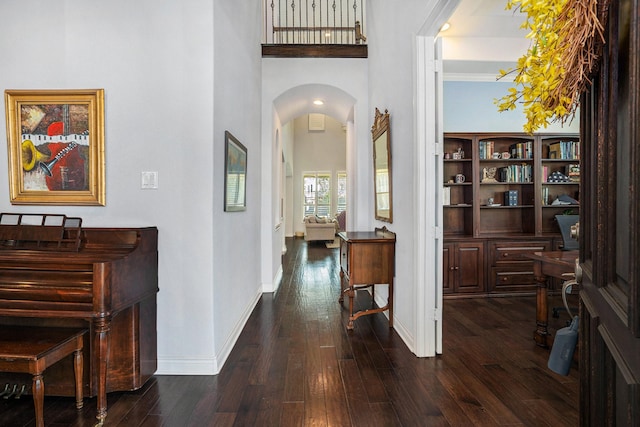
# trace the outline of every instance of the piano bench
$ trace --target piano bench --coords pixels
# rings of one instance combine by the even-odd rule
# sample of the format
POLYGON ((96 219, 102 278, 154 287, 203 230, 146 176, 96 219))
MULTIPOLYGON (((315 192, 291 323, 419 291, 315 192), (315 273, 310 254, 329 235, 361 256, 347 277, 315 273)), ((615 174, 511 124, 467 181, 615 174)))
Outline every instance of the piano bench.
POLYGON ((79 329, 43 327, 11 326, 1 325, 0 330, 0 372, 21 373, 27 373, 32 375, 32 393, 35 407, 36 427, 43 427, 44 386, 43 373, 49 366, 74 353, 74 365, 76 400, 76 408, 81 409, 83 405, 83 342, 86 329, 79 329))

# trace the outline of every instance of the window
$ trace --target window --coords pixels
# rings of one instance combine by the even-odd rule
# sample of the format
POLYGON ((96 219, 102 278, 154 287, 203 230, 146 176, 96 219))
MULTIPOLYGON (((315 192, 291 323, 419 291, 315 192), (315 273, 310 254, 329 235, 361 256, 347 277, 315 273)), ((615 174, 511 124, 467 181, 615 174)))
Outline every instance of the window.
POLYGON ((328 173, 319 173, 309 172, 303 174, 304 216, 313 215, 328 217, 331 213, 331 175, 328 173))
POLYGON ((346 172, 337 172, 337 187, 336 185, 337 192, 337 204, 336 215, 343 211, 347 209, 347 176, 346 172))

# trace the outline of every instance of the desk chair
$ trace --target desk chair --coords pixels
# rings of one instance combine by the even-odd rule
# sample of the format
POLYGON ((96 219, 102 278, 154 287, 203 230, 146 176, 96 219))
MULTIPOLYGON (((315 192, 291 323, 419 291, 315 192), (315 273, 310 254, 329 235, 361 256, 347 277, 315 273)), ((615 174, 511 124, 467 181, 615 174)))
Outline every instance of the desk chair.
POLYGON ((556 215, 555 218, 558 224, 562 237, 563 241, 563 245, 562 250, 579 250, 579 243, 577 239, 571 236, 571 227, 579 222, 579 215, 556 215))
MULTIPOLYGON (((571 227, 579 222, 579 215, 556 215, 555 218, 558 224, 563 240, 563 245, 562 250, 579 250, 579 241, 571 235, 571 227)), ((571 319, 573 319, 572 311, 569 307, 567 301, 567 295, 572 293, 574 286, 577 287, 574 275, 571 275, 571 280, 564 280, 561 291, 564 305, 564 307, 552 307, 552 316, 555 318, 559 318, 559 312, 563 309, 567 311, 571 319)), ((577 311, 577 307, 573 309, 577 311)))

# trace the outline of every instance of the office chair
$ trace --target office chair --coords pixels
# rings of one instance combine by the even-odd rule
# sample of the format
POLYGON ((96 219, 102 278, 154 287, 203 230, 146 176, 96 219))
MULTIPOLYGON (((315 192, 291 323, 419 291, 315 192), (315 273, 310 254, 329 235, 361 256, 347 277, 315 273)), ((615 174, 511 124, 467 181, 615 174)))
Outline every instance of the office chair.
MULTIPOLYGON (((555 218, 558 224, 563 240, 563 245, 562 250, 566 251, 579 249, 579 243, 577 239, 572 236, 571 228, 579 222, 579 215, 556 215, 555 218)), ((565 307, 552 307, 552 316, 555 318, 559 318, 559 314, 562 309, 566 310, 570 317, 573 318, 572 312, 569 307, 567 301, 567 294, 572 294, 573 286, 578 284, 577 283, 573 274, 571 274, 572 279, 564 281, 561 290, 564 306, 565 307)))
POLYGON ((578 240, 571 235, 571 227, 578 223, 579 223, 579 215, 556 215, 555 218, 558 224, 562 237, 563 241, 563 245, 562 250, 579 250, 579 244, 578 240))

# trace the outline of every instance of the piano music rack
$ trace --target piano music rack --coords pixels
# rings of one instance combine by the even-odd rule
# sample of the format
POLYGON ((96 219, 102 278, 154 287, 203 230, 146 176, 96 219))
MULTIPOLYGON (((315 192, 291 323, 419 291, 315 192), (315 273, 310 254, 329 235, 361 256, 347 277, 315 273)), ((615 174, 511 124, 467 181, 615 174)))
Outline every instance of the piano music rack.
POLYGON ((82 219, 59 214, 28 214, 0 213, 0 250, 9 249, 53 250, 64 251, 79 251, 81 243, 81 229, 82 219))

